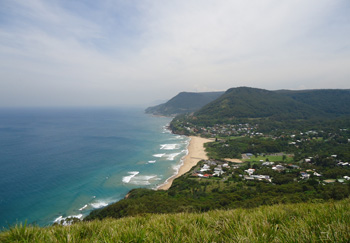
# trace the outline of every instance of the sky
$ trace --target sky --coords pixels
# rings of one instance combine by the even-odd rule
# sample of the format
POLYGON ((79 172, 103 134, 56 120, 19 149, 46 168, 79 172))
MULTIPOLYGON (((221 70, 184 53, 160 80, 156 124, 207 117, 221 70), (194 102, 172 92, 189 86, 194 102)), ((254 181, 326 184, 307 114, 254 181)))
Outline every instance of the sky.
POLYGON ((148 106, 160 100, 167 100, 182 91, 196 92, 213 91, 223 91, 233 87, 247 86, 271 90, 284 89, 350 89, 350 0, 344 0, 221 0, 80 0, 0 0, 0 106, 6 107, 27 106, 114 106, 135 105, 148 106))

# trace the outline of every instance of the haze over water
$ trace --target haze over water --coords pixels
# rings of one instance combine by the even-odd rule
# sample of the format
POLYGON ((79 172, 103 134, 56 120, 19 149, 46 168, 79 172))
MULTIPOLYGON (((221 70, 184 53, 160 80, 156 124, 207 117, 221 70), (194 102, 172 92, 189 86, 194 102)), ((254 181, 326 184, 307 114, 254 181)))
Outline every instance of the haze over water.
POLYGON ((181 158, 185 155, 188 138, 172 134, 164 126, 170 122, 170 118, 153 117, 145 114, 142 109, 113 108, 26 109, 18 109, 0 109, 0 227, 5 227, 16 222, 24 222, 27 218, 29 223, 36 223, 40 225, 52 224, 55 220, 74 215, 80 217, 87 214, 93 209, 102 207, 112 202, 122 199, 130 189, 140 187, 154 188, 175 173, 181 162, 181 158))

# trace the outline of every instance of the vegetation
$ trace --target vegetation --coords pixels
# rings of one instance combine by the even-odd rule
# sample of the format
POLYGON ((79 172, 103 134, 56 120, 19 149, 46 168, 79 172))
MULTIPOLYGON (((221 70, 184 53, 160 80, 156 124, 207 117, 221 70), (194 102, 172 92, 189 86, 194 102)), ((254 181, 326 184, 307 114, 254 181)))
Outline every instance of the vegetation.
POLYGON ((282 119, 292 118, 295 119, 305 119, 325 117, 330 115, 337 116, 350 114, 350 109, 348 105, 350 102, 350 90, 311 90, 302 92, 298 91, 291 91, 279 92, 253 88, 244 87, 228 89, 221 97, 203 107, 202 109, 196 112, 194 116, 198 117, 221 118, 219 119, 230 118, 259 118, 268 117, 282 119))
POLYGON ((157 191, 141 188, 130 191, 127 198, 101 209, 93 211, 81 222, 71 221, 72 225, 64 227, 57 225, 45 228, 23 225, 15 226, 0 234, 0 242, 40 241, 51 242, 61 241, 80 242, 102 241, 116 242, 248 242, 347 242, 350 237, 350 162, 350 138, 350 90, 271 91, 243 87, 228 90, 224 93, 181 93, 166 103, 155 107, 148 108, 147 112, 155 114, 166 115, 181 114, 174 118, 169 126, 174 133, 215 138, 215 142, 205 144, 210 160, 200 162, 187 173, 175 180, 168 191, 157 191), (243 159, 244 163, 238 164, 226 162, 230 158, 243 159))
POLYGON ((8 230, 0 233, 0 242, 132 242, 348 242, 350 235, 350 198, 341 201, 322 203, 305 203, 268 206, 264 206, 254 209, 217 210, 199 214, 195 213, 188 213, 153 215, 148 214, 141 216, 124 218, 119 220, 111 219, 106 219, 102 221, 81 222, 68 226, 54 226, 42 228, 36 226, 20 225, 15 226, 8 230))
POLYGON ((325 128, 338 127, 336 128, 349 127, 350 121, 350 90, 317 90, 295 91, 270 91, 252 88, 242 87, 227 90, 222 96, 205 106, 193 114, 178 116, 172 121, 171 126, 174 132, 188 135, 193 134, 193 130, 188 130, 189 127, 200 132, 201 128, 213 127, 218 124, 231 125, 249 124, 258 127, 258 131, 271 134, 275 131, 298 130, 308 129, 309 130, 316 130, 321 127, 325 128))
MULTIPOLYGON (((318 132, 314 131, 312 136, 309 132, 302 135, 295 135, 283 134, 279 136, 268 137, 258 136, 245 136, 232 139, 231 138, 218 140, 217 142, 209 143, 206 146, 209 156, 216 159, 229 158, 241 158, 241 154, 250 153, 254 155, 250 161, 259 159, 264 161, 269 158, 268 154, 284 152, 291 155, 292 153, 294 162, 300 161, 306 158, 312 157, 312 161, 318 164, 324 164, 326 159, 330 161, 329 157, 335 154, 338 161, 350 161, 350 144, 347 139, 350 139, 350 130, 340 131, 333 133, 318 132)), ((279 161, 290 160, 290 156, 283 159, 282 154, 279 161)), ((329 166, 336 166, 336 160, 333 161, 329 166)), ((268 161, 276 161, 276 158, 268 161)))
POLYGON ((290 91, 285 90, 276 92, 290 97, 293 99, 309 105, 328 114, 332 114, 337 116, 341 115, 350 114, 350 110, 349 101, 349 96, 350 90, 341 90, 331 89, 333 90, 327 89, 329 90, 312 90, 290 91))
POLYGON ((287 96, 276 93, 276 92, 259 89, 243 87, 238 88, 233 88, 228 90, 219 98, 205 106, 194 115, 198 117, 241 118, 251 117, 249 118, 265 117, 284 116, 288 117, 291 116, 299 118, 305 118, 311 115, 310 114, 319 116, 320 111, 315 111, 311 106, 297 101, 287 96))
POLYGON ((177 95, 165 103, 152 107, 146 108, 146 113, 150 113, 156 115, 162 115, 169 116, 178 114, 189 113, 196 111, 203 107, 205 105, 221 96, 225 92, 208 92, 196 93, 186 92, 182 92, 177 95))
MULTIPOLYGON (((342 116, 346 109, 333 110, 334 119, 324 119, 327 115, 327 109, 321 110, 311 106, 315 104, 312 93, 307 93, 308 99, 299 94, 299 98, 287 96, 292 92, 283 91, 275 92, 244 87, 228 90, 224 95, 204 107, 193 115, 182 115, 175 117, 169 127, 176 133, 215 137, 216 141, 206 145, 208 156, 222 167, 213 170, 215 166, 210 166, 209 172, 202 173, 200 166, 211 161, 203 161, 188 173, 174 181, 172 187, 167 191, 157 191, 142 189, 136 189, 130 192, 129 198, 93 212, 85 220, 100 219, 108 217, 118 218, 153 213, 206 212, 210 210, 242 208, 250 208, 281 203, 292 203, 337 200, 347 198, 350 194, 350 169, 349 164, 341 161, 350 161, 350 118, 342 116), (225 158, 242 158, 243 154, 247 163, 239 165, 223 167, 225 158), (264 164, 270 160, 276 162, 276 166, 264 164)), ((349 92, 345 91, 342 101, 349 98, 349 92)), ((326 94, 325 99, 331 99, 326 94)))
POLYGON ((154 214, 188 212, 206 212, 210 210, 220 209, 251 208, 263 205, 271 205, 281 203, 290 203, 309 202, 333 200, 340 200, 346 198, 350 195, 350 184, 348 180, 340 182, 326 183, 326 179, 341 179, 345 176, 350 176, 350 168, 346 167, 341 168, 337 167, 324 167, 307 163, 298 163, 298 166, 293 166, 286 163, 278 163, 285 168, 279 170, 275 170, 270 166, 263 165, 261 161, 254 164, 246 163, 238 165, 229 166, 225 168, 220 176, 212 176, 215 166, 211 166, 205 173, 209 174, 204 178, 198 176, 203 165, 212 162, 220 165, 220 161, 202 161, 189 172, 182 176, 174 180, 173 184, 169 190, 165 191, 160 190, 156 191, 148 189, 134 189, 129 193, 129 197, 106 207, 102 209, 93 211, 85 220, 102 219, 110 217, 117 218, 153 213, 154 214), (254 168, 254 175, 263 175, 268 178, 267 180, 255 179, 249 176, 244 172, 250 168, 254 168), (305 171, 310 171, 306 180, 301 176, 305 171))

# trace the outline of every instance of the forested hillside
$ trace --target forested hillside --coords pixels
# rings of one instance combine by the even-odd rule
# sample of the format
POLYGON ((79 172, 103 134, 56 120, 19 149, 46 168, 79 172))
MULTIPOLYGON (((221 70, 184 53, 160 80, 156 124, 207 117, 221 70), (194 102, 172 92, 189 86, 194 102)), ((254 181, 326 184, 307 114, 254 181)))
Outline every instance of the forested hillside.
POLYGON ((206 127, 211 127, 217 124, 236 124, 253 123, 259 126, 260 132, 269 132, 275 129, 298 129, 307 127, 310 129, 317 129, 322 126, 335 126, 339 127, 348 125, 350 120, 350 90, 315 90, 293 91, 286 90, 274 91, 244 87, 230 89, 217 99, 209 103, 193 114, 178 116, 172 121, 171 126, 174 132, 185 134, 190 134, 189 126, 196 130, 195 126, 206 127), (184 124, 187 124, 186 129, 184 124))
POLYGON ((282 118, 303 119, 327 117, 330 115, 337 116, 350 114, 350 90, 317 90, 295 91, 271 91, 260 89, 244 87, 228 89, 221 97, 205 106, 194 114, 196 117, 223 118, 221 119, 232 118, 263 118, 267 117, 276 118, 282 118))
POLYGON ((156 106, 150 107, 145 110, 147 114, 148 113, 156 115, 163 115, 168 116, 187 113, 193 112, 198 110, 205 105, 221 96, 225 92, 204 92, 200 93, 188 92, 181 92, 167 102, 156 106))
POLYGON ((350 115, 350 90, 330 89, 326 89, 324 90, 312 90, 290 91, 285 90, 281 91, 276 91, 277 93, 285 95, 290 97, 295 100, 309 105, 313 107, 318 110, 322 111, 328 114, 339 116, 340 115, 350 115))

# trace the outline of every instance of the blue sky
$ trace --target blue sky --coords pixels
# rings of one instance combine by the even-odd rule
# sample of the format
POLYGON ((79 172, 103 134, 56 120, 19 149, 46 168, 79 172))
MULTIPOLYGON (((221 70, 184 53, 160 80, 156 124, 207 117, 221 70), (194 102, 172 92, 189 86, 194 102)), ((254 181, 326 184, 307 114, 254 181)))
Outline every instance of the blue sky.
POLYGON ((350 0, 264 0, 239 1, 179 0, 175 1, 159 0, 102 0, 98 1, 58 0, 0 0, 0 106, 88 106, 147 105, 157 100, 168 99, 182 91, 206 91, 225 90, 232 87, 247 86, 272 90, 287 89, 350 88, 350 0))

